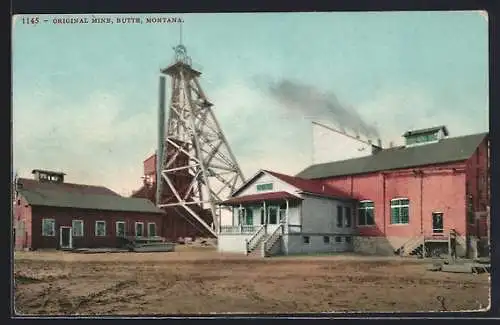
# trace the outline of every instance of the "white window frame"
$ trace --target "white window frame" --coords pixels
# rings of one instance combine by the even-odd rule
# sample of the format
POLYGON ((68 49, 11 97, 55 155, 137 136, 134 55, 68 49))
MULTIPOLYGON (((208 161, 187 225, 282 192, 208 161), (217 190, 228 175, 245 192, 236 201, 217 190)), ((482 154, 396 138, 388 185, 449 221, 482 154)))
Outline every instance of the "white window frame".
POLYGON ((154 236, 157 236, 157 232, 156 229, 157 231, 156 223, 154 222, 148 222, 147 224, 147 228, 148 236, 151 237, 154 237, 152 236, 151 236, 150 231, 150 225, 154 225, 155 231, 153 232, 155 232, 154 236))
POLYGON ((126 236, 126 222, 124 221, 116 221, 115 224, 115 236, 118 237, 118 225, 123 224, 124 226, 124 231, 123 236, 126 236))
MULTIPOLYGON (((389 222, 390 220, 390 225, 409 225, 410 221, 410 209, 409 211, 411 201, 410 200, 409 198, 405 197, 399 197, 391 199, 390 204, 390 217, 389 222), (392 214, 392 209, 395 208, 400 208, 398 209, 405 208, 405 207, 408 208, 408 222, 402 223, 404 222, 393 223, 392 214), (407 205, 403 204, 393 205, 394 200, 395 201, 399 201, 400 200, 407 200, 408 202, 408 204, 407 205)), ((398 219, 401 219, 401 214, 399 216, 400 218, 398 219)))
POLYGON ((255 184, 255 189, 257 193, 266 192, 271 192, 275 190, 274 183, 275 182, 260 182, 255 184), (259 185, 271 185, 271 189, 269 189, 259 190, 259 185))
POLYGON ((140 223, 142 226, 142 232, 143 232, 141 236, 142 237, 144 237, 145 230, 144 227, 144 222, 135 222, 135 231, 134 233, 135 237, 139 237, 137 235, 137 228, 139 227, 137 227, 140 223))
POLYGON ((361 204, 362 203, 371 203, 374 205, 370 207, 364 207, 358 206, 357 212, 358 210, 358 212, 356 220, 356 223, 358 227, 371 227, 375 226, 375 206, 374 201, 370 200, 363 200, 358 202, 361 204), (362 225, 360 224, 359 223, 360 210, 365 210, 363 211, 372 210, 373 220, 373 224, 370 224, 366 223, 366 216, 365 219, 365 224, 362 225))
POLYGON ((55 218, 43 218, 42 221, 42 236, 45 237, 54 237, 56 236, 55 229, 55 218), (52 234, 46 234, 45 231, 44 223, 50 221, 52 222, 52 234))
POLYGON ((75 219, 73 220, 72 221, 72 236, 75 237, 84 237, 84 221, 80 219, 75 219), (75 225, 77 223, 81 224, 81 234, 76 234, 75 231, 76 228, 75 225))
POLYGON ((95 222, 95 229, 94 233, 96 237, 105 237, 107 232, 106 233, 107 228, 106 221, 102 220, 98 220, 96 221, 95 222), (98 232, 98 226, 97 228, 98 223, 103 223, 104 225, 104 235, 99 235, 98 232))

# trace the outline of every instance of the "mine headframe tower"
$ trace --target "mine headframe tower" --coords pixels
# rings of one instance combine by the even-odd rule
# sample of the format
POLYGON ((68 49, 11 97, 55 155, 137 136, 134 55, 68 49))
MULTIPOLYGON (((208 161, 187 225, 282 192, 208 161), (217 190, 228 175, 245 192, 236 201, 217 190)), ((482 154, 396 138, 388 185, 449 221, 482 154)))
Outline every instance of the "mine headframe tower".
POLYGON ((192 68, 190 58, 185 47, 181 44, 174 48, 175 54, 175 62, 166 68, 161 70, 159 96, 157 170, 156 202, 158 207, 163 208, 173 207, 184 210, 197 220, 216 238, 220 228, 222 208, 217 204, 231 195, 244 181, 244 177, 240 168, 213 111, 213 104, 209 102, 199 83, 200 72, 192 68), (167 117, 165 108, 166 96, 166 79, 168 75, 171 80, 171 95, 167 117), (211 213, 212 226, 205 222, 206 218, 201 215, 207 210, 211 213))

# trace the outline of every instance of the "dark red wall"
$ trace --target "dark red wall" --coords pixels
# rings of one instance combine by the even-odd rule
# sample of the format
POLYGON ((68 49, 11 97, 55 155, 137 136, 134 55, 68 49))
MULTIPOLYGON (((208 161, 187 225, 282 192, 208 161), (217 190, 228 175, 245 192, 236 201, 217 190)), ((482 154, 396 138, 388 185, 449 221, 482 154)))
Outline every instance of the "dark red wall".
POLYGON ((135 231, 135 222, 144 222, 146 234, 148 230, 147 222, 152 222, 156 223, 156 230, 157 236, 161 236, 162 226, 162 215, 157 214, 126 212, 103 211, 93 210, 85 210, 66 208, 40 207, 32 207, 32 238, 31 249, 52 248, 58 248, 59 238, 59 226, 72 226, 72 220, 84 220, 84 237, 73 237, 73 248, 115 247, 118 242, 116 235, 116 221, 126 221, 126 235, 134 235, 135 231), (55 219, 56 225, 55 224, 56 234, 54 237, 46 237, 42 236, 42 218, 51 218, 55 219), (106 221, 106 237, 95 237, 95 222, 100 220, 106 221))
MULTIPOLYGON (((486 138, 476 150, 471 158, 468 159, 466 166, 466 177, 467 195, 472 195, 472 202, 473 212, 482 212, 486 210, 490 203, 489 178, 489 154, 488 141, 486 138)), ((485 218, 482 219, 474 222, 473 223, 467 222, 467 229, 471 234, 479 236, 487 236, 487 223, 485 218)))

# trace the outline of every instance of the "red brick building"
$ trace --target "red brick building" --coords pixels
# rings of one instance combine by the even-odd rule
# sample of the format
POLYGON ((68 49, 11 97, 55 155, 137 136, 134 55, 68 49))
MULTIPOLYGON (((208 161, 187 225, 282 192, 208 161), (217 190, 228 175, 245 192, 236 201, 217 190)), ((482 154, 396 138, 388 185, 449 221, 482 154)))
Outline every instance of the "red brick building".
POLYGON ((117 247, 121 237, 135 236, 140 237, 152 237, 161 236, 163 211, 157 208, 149 201, 145 199, 123 197, 109 189, 99 186, 65 183, 63 173, 39 170, 33 170, 34 179, 19 178, 16 182, 13 216, 15 249, 31 249, 54 248, 63 249, 105 247, 117 247))
POLYGON ((399 250, 411 252, 421 245, 424 238, 429 243, 446 243, 451 229, 457 232, 457 254, 465 255, 475 250, 477 240, 486 239, 488 233, 486 216, 490 205, 489 188, 489 144, 487 134, 483 133, 449 138, 446 126, 431 128, 404 133, 405 145, 384 149, 376 148, 370 156, 314 165, 307 168, 296 176, 303 178, 321 180, 327 184, 350 193, 351 197, 360 198, 356 221, 358 233, 355 243, 355 250, 376 253, 392 253, 399 250))

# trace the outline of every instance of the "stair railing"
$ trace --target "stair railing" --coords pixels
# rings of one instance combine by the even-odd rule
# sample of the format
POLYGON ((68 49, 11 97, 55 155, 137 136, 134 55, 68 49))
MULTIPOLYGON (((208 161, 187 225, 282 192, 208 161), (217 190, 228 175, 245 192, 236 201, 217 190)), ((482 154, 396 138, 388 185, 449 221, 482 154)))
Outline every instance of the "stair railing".
POLYGON ((246 239, 245 238, 246 251, 247 256, 258 244, 260 240, 265 233, 265 225, 263 224, 254 232, 250 238, 246 239))
POLYGON ((263 246, 263 250, 264 256, 266 255, 269 250, 273 247, 276 242, 283 234, 284 225, 285 224, 281 223, 279 225, 264 242, 263 246))
POLYGON ((400 247, 400 256, 402 256, 407 252, 409 251, 410 252, 415 249, 416 249, 416 247, 421 245, 420 241, 422 240, 424 236, 422 233, 411 238, 400 247))

